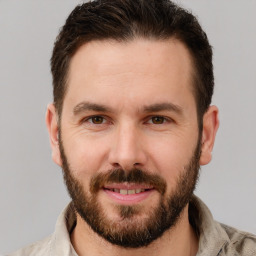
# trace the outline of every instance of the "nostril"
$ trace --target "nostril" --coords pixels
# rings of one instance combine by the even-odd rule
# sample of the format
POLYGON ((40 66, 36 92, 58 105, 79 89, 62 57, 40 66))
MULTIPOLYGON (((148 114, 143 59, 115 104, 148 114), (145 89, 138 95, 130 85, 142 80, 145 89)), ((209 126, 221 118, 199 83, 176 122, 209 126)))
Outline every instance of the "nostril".
POLYGON ((120 168, 121 167, 119 163, 113 163, 113 165, 112 163, 113 167, 120 168))

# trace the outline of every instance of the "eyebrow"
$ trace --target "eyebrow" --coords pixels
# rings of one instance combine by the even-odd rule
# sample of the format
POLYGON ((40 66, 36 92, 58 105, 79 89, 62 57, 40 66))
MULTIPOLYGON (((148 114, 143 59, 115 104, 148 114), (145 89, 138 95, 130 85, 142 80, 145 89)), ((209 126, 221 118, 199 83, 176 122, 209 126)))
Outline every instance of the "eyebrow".
POLYGON ((175 104, 171 103, 166 103, 167 102, 163 103, 160 103, 154 104, 147 106, 144 107, 144 111, 147 112, 155 112, 166 111, 170 111, 175 112, 179 114, 182 114, 182 108, 179 106, 175 104))
MULTIPOLYGON (((75 116, 80 114, 81 113, 86 111, 105 112, 114 112, 110 108, 102 104, 93 103, 89 102, 81 102, 74 107, 73 112, 73 113, 75 116)), ((170 111, 175 112, 179 114, 182 114, 182 108, 179 106, 172 103, 168 103, 164 102, 166 103, 158 103, 150 105, 143 107, 143 112, 151 112, 170 111)))
POLYGON ((104 105, 100 104, 93 103, 87 102, 82 102, 80 103, 74 107, 73 112, 74 115, 77 115, 83 112, 88 111, 105 112, 112 112, 110 108, 104 105))

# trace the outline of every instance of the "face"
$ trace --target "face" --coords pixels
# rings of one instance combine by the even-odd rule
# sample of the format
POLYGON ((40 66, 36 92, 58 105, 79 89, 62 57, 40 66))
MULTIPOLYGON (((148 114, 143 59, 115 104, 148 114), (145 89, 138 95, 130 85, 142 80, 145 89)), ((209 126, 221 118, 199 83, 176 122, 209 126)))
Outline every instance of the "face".
MULTIPOLYGON (((198 132, 198 123, 195 99, 193 95, 192 78, 193 69, 190 54, 184 45, 176 40, 154 41, 136 39, 127 43, 122 43, 110 41, 92 42, 84 45, 79 49, 71 60, 68 81, 68 88, 64 101, 62 115, 58 127, 51 124, 52 133, 59 133, 59 144, 53 148, 53 157, 55 162, 63 167, 66 184, 78 213, 94 231, 112 243, 127 247, 136 247, 145 246, 161 236, 165 231, 174 226, 193 193, 198 174, 201 146, 201 136, 198 132)), ((57 114, 50 110, 52 114, 49 123, 53 122, 57 114)))

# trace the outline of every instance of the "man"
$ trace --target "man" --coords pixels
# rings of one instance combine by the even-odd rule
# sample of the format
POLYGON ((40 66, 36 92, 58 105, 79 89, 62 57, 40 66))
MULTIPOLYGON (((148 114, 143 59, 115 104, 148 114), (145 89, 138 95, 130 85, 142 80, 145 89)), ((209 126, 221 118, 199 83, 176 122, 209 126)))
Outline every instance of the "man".
POLYGON ((144 255, 175 255, 179 256, 226 255, 256 255, 256 237, 215 222, 210 212, 201 200, 193 195, 197 180, 200 165, 208 164, 211 159, 211 153, 219 123, 217 106, 210 106, 214 83, 212 61, 212 51, 206 35, 193 15, 167 0, 103 0, 83 4, 75 8, 68 18, 56 41, 51 61, 52 66, 54 103, 48 106, 46 120, 51 142, 53 161, 63 168, 64 178, 72 201, 59 217, 54 234, 46 239, 21 250, 12 255, 144 255))

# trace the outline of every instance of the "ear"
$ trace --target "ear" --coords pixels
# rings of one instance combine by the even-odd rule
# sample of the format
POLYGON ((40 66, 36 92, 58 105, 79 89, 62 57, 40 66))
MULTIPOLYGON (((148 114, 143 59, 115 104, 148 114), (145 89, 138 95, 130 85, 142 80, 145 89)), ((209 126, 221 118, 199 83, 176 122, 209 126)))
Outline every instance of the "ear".
POLYGON ((59 137, 58 120, 58 116, 54 104, 50 104, 47 106, 46 117, 46 123, 50 139, 50 143, 52 151, 52 158, 55 163, 60 166, 62 166, 62 163, 60 153, 59 144, 59 140, 58 135, 59 137))
POLYGON ((218 109, 216 106, 210 106, 207 111, 204 115, 203 120, 202 143, 201 150, 200 165, 205 165, 209 163, 211 161, 212 157, 212 152, 214 144, 216 133, 218 129, 219 126, 218 109))

